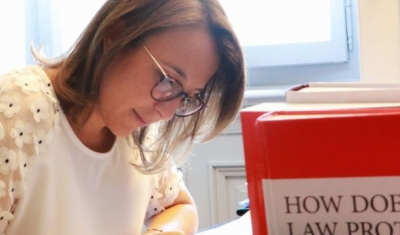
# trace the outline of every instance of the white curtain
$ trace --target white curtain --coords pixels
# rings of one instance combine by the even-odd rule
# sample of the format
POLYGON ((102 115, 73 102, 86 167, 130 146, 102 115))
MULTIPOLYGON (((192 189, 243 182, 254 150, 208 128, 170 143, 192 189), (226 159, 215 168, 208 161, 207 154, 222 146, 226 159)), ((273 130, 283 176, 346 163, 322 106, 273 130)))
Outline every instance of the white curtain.
POLYGON ((4 0, 0 0, 0 74, 34 63, 29 49, 31 44, 37 48, 42 47, 45 55, 51 57, 57 56, 67 51, 74 42, 96 12, 106 0, 4 0))
POLYGON ((26 42, 25 23, 26 21, 24 4, 23 0, 0 0, 0 69, 0 73, 6 72, 10 70, 18 68, 26 64, 26 42))

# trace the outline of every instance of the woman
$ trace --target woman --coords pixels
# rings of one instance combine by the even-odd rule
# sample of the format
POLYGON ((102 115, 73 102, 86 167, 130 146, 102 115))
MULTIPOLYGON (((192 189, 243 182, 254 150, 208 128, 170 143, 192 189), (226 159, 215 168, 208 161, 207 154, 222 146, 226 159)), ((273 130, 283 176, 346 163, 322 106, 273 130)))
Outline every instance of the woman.
POLYGON ((142 234, 195 234, 197 227, 197 214, 194 202, 181 180, 177 166, 183 162, 185 155, 194 141, 207 141, 214 137, 230 123, 238 112, 243 97, 245 82, 243 57, 238 42, 224 13, 217 0, 109 0, 104 4, 69 52, 57 60, 46 60, 34 52, 40 66, 32 66, 3 75, 0 79, 0 225, 5 234, 142 234))

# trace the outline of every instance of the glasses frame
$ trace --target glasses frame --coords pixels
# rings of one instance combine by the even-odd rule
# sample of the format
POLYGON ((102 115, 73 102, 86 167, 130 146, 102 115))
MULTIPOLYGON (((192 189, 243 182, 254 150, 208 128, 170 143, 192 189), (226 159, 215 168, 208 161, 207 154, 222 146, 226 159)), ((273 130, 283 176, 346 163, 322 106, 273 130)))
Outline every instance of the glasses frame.
POLYGON ((155 101, 164 102, 170 101, 177 98, 182 97, 181 103, 186 101, 189 99, 195 99, 199 101, 200 101, 201 106, 193 111, 186 114, 180 114, 176 112, 175 111, 175 116, 180 117, 185 117, 190 116, 202 110, 207 107, 207 106, 204 100, 199 97, 199 93, 195 95, 197 96, 191 97, 186 93, 184 92, 182 84, 177 80, 169 76, 164 70, 152 54, 144 44, 143 41, 141 44, 151 58, 158 68, 159 69, 163 76, 160 81, 156 83, 153 87, 150 92, 151 96, 155 101), (182 91, 176 94, 176 95, 169 98, 165 100, 161 100, 154 97, 153 92, 156 87, 161 83, 165 81, 166 79, 170 81, 175 82, 180 86, 181 90, 182 91))

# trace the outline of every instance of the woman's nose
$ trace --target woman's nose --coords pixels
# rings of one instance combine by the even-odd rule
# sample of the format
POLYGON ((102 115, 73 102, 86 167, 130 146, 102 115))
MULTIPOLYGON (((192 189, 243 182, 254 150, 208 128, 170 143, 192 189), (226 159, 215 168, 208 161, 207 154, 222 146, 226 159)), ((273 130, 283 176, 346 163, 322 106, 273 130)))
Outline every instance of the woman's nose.
POLYGON ((174 99, 173 100, 161 102, 157 102, 156 107, 156 108, 160 114, 162 119, 166 121, 170 120, 175 114, 175 113, 179 106, 181 102, 181 98, 179 97, 174 99))

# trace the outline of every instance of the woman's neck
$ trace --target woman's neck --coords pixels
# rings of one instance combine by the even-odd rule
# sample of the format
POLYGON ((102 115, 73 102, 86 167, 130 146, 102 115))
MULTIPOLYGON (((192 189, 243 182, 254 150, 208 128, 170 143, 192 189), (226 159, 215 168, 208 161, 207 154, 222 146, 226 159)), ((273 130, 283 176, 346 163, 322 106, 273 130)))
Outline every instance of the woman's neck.
MULTIPOLYGON (((69 111, 65 112, 66 117, 71 127, 75 134, 78 138, 85 146, 94 151, 102 153, 107 152, 111 149, 114 143, 116 138, 114 134, 106 127, 102 121, 101 116, 97 115, 96 110, 91 112, 89 117, 82 126, 78 125, 74 120, 75 120, 68 112, 69 111)), ((45 71, 50 80, 53 81, 56 79, 58 72, 59 72, 57 68, 49 68, 44 70, 45 71)), ((79 120, 79 116, 78 118, 76 120, 79 120)))
POLYGON ((116 138, 114 134, 104 125, 100 122, 95 112, 92 112, 87 121, 81 126, 77 125, 73 120, 71 116, 67 112, 66 115, 67 119, 71 127, 75 134, 78 138, 85 146, 94 151, 102 153, 107 152, 111 149, 114 143, 116 138))

